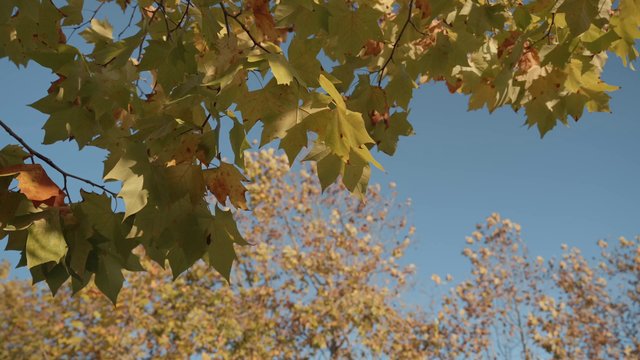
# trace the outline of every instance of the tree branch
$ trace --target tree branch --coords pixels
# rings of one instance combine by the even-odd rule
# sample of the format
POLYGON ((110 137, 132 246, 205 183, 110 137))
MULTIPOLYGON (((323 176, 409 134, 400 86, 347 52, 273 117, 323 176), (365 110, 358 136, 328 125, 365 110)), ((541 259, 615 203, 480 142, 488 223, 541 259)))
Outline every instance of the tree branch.
POLYGON ((176 25, 171 31, 172 32, 176 31, 179 27, 180 28, 183 23, 188 15, 191 4, 191 0, 187 0, 185 11, 179 21, 176 25))
POLYGON ((127 26, 123 28, 119 34, 118 35, 118 39, 120 39, 125 32, 130 28, 134 17, 137 11, 138 5, 137 3, 132 9, 132 13, 129 19, 127 26))
POLYGON ((225 22, 227 17, 231 17, 243 30, 249 37, 252 41, 255 44, 253 45, 258 47, 267 53, 272 53, 268 50, 263 46, 262 46, 260 42, 256 40, 244 23, 241 22, 237 17, 241 14, 233 15, 229 14, 221 1, 220 4, 222 10, 225 17, 225 22))
POLYGON ((56 10, 59 14, 66 18, 67 16, 61 9, 57 7, 53 0, 49 0, 49 2, 56 10))
POLYGON ((546 32, 544 36, 533 43, 533 45, 535 45, 544 40, 550 38, 551 33, 555 24, 555 18, 556 14, 555 12, 551 14, 551 21, 547 31, 546 32))
POLYGON ((0 119, 0 126, 12 137, 17 141, 28 151, 30 155, 38 158, 60 173, 63 177, 65 193, 67 186, 67 178, 72 178, 85 183, 92 186, 100 189, 114 197, 118 196, 116 193, 109 190, 104 186, 96 183, 92 181, 67 172, 62 169, 52 161, 52 160, 35 150, 30 146, 18 135, 5 123, 0 119))
POLYGON ((228 20, 228 16, 229 16, 221 0, 220 5, 222 10, 226 29, 227 33, 227 37, 229 37, 231 32, 230 26, 228 20))
POLYGON ((155 1, 156 4, 160 10, 163 14, 164 21, 166 29, 167 35, 167 39, 171 39, 171 31, 169 27, 168 18, 167 14, 165 10, 164 4, 158 1, 155 1))
POLYGON ((393 58, 393 56, 404 33, 407 27, 411 22, 412 12, 413 10, 414 0, 410 0, 408 9, 408 13, 407 18, 402 27, 394 43, 392 48, 391 53, 383 65, 378 72, 378 79, 377 83, 378 87, 380 87, 384 75, 384 71, 393 58))
POLYGON ((69 40, 76 32, 76 31, 85 26, 91 23, 91 22, 97 15, 97 14, 105 3, 106 2, 101 2, 97 7, 92 13, 91 17, 87 20, 79 25, 73 27, 72 31, 69 36, 69 40))

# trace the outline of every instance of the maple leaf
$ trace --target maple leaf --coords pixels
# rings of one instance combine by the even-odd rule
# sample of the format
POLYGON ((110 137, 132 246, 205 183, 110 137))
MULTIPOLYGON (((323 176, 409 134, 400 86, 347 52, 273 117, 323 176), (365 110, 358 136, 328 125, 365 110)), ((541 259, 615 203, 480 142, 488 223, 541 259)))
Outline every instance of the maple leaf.
POLYGON ((265 39, 277 43, 282 42, 286 36, 287 30, 283 29, 277 29, 275 22, 270 10, 268 0, 249 0, 246 7, 251 10, 255 18, 255 23, 257 27, 262 33, 265 39))
POLYGON ((0 176, 8 176, 18 174, 16 178, 20 192, 24 194, 37 207, 43 203, 50 206, 59 207, 64 205, 65 194, 49 177, 40 164, 23 164, 6 167, 0 170, 0 176))
POLYGON ((236 208, 246 210, 248 209, 245 196, 247 190, 242 183, 243 182, 248 181, 242 173, 234 166, 230 164, 222 162, 218 168, 204 170, 203 173, 206 186, 221 204, 225 204, 228 196, 230 201, 236 208))

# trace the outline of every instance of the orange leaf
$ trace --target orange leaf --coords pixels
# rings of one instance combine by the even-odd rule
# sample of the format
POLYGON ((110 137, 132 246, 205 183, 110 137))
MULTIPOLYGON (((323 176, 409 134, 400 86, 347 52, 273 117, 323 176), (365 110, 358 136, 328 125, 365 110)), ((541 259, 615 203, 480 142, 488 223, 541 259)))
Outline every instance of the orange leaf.
POLYGON ((430 4, 428 0, 417 0, 416 3, 416 8, 420 9, 422 17, 422 19, 429 18, 431 15, 431 8, 430 4))
POLYGON ((265 40, 275 42, 273 43, 278 43, 284 40, 287 32, 285 29, 277 29, 274 19, 269 8, 269 0, 248 0, 247 7, 253 12, 256 26, 262 33, 265 39, 265 40))
POLYGON ((372 56, 376 56, 380 54, 384 48, 384 43, 380 41, 373 40, 369 40, 365 43, 364 48, 364 55, 365 57, 372 56))
POLYGON ((208 169, 203 171, 206 186, 215 196, 220 203, 224 204, 226 203, 226 199, 228 196, 230 201, 237 209, 248 209, 245 196, 246 191, 247 191, 242 182, 247 180, 235 166, 227 163, 221 163, 220 167, 213 169, 208 169))
POLYGON ((20 192, 24 194, 36 207, 43 203, 52 206, 59 207, 64 205, 64 200, 65 196, 63 191, 50 179, 40 164, 24 164, 11 166, 0 169, 0 176, 19 174, 16 178, 20 192))

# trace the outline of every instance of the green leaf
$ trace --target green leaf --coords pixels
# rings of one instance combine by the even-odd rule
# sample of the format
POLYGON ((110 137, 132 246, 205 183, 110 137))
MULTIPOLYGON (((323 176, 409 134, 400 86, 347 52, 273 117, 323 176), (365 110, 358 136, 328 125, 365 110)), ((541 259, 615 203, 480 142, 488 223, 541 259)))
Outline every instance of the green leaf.
MULTIPOLYGON (((55 296, 60 287, 64 284, 69 277, 67 270, 63 263, 59 263, 46 270, 44 273, 45 280, 53 296, 55 296)), ((41 266, 48 266, 45 264, 41 266)))
POLYGON ((208 249, 207 252, 207 261, 212 266, 228 281, 230 281, 230 273, 233 262, 237 258, 233 244, 244 245, 248 245, 237 229, 237 226, 230 211, 224 211, 219 208, 216 208, 215 216, 209 227, 209 234, 207 238, 208 249))
POLYGON ((337 156, 333 154, 328 154, 318 161, 317 164, 318 177, 323 191, 328 187, 335 182, 338 177, 342 172, 345 166, 344 162, 337 156))
POLYGON ((89 222, 95 229, 98 232, 108 239, 116 239, 122 237, 121 227, 122 217, 121 212, 119 216, 112 211, 111 204, 111 199, 105 194, 100 194, 92 193, 81 190, 83 201, 77 205, 76 209, 82 212, 83 218, 83 222, 89 222))
POLYGON ((146 205, 148 200, 149 194, 148 190, 144 188, 144 175, 136 173, 144 170, 148 164, 148 160, 145 149, 139 145, 131 145, 118 161, 114 167, 105 175, 104 179, 107 180, 113 179, 122 181, 122 187, 118 195, 124 200, 126 209, 125 212, 125 218, 142 210, 146 205))
POLYGON ((385 89, 390 98, 394 100, 397 105, 405 109, 408 109, 410 100, 411 100, 413 91, 417 86, 404 69, 400 68, 394 68, 394 70, 391 74, 391 79, 385 89))
POLYGON ((99 257, 98 262, 98 268, 95 277, 95 284, 101 292, 107 296, 115 306, 117 302, 117 298, 124 281, 121 264, 113 257, 109 255, 104 255, 99 257))
POLYGON ((565 19, 572 33, 576 36, 585 32, 598 14, 598 0, 565 0, 558 10, 565 13, 565 19))
POLYGON ((376 124, 373 132, 373 136, 377 143, 378 149, 389 155, 393 155, 396 151, 400 135, 401 136, 409 136, 414 135, 413 128, 407 119, 409 113, 405 112, 395 112, 390 117, 388 123, 380 122, 376 124))
POLYGON ((64 19, 62 24, 65 26, 72 25, 78 25, 82 23, 83 19, 82 12, 84 4, 84 0, 68 0, 68 4, 60 9, 66 16, 64 19))
POLYGON ((354 55, 358 53, 367 40, 382 40, 382 34, 377 20, 383 15, 378 11, 366 4, 360 4, 356 9, 352 8, 349 4, 341 0, 331 0, 328 4, 328 9, 331 15, 328 22, 329 28, 329 33, 334 41, 335 51, 334 56, 341 59, 346 54, 350 54, 354 55))
POLYGON ((234 153, 234 163, 243 170, 245 165, 244 156, 244 151, 250 148, 249 143, 247 139, 244 127, 237 118, 233 118, 234 124, 232 128, 229 133, 229 136, 232 150, 234 153))
POLYGON ((67 139, 74 138, 80 148, 88 144, 97 133, 97 125, 94 114, 84 108, 76 106, 72 106, 64 110, 53 113, 49 118, 43 127, 45 131, 44 144, 50 144, 67 139))
POLYGON ((59 212, 55 207, 48 210, 48 217, 34 221, 32 225, 28 228, 28 233, 26 245, 27 265, 30 268, 46 263, 51 262, 58 263, 65 256, 67 249, 67 245, 64 238, 61 226, 59 212))

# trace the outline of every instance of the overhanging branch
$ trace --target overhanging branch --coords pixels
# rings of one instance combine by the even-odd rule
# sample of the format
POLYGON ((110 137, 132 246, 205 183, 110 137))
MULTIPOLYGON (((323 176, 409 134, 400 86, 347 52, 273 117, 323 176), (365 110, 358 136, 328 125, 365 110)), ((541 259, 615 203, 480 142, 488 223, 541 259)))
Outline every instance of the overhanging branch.
POLYGON ((67 178, 71 178, 85 183, 92 186, 100 189, 114 197, 118 196, 116 193, 109 190, 104 186, 96 183, 92 181, 67 172, 62 169, 50 159, 32 148, 4 122, 0 119, 0 126, 12 137, 17 141, 28 151, 31 156, 34 156, 41 160, 47 164, 58 172, 63 176, 64 185, 65 193, 67 189, 67 178))

